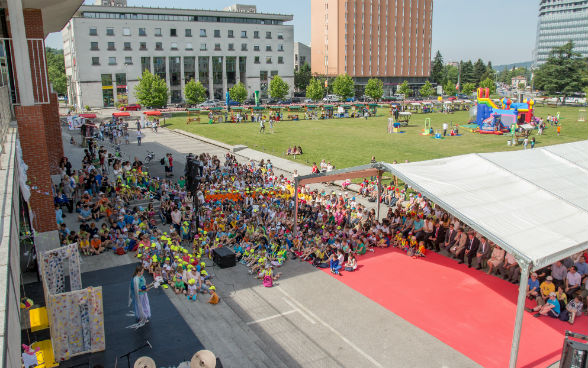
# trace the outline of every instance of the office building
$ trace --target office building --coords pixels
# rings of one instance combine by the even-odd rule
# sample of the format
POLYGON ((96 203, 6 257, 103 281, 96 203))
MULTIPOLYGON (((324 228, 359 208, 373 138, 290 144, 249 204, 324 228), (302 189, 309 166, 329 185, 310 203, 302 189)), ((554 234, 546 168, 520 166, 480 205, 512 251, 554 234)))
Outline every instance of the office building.
POLYGON ((540 65, 546 61, 552 49, 563 45, 569 41, 574 43, 574 50, 579 53, 584 57, 588 57, 588 0, 541 0, 539 7, 539 16, 537 30, 536 46, 534 54, 534 61, 535 65, 540 65))
POLYGON ((311 20, 312 70, 313 74, 332 76, 346 73, 353 77, 358 86, 366 85, 368 79, 375 77, 382 79, 387 93, 393 91, 395 86, 406 80, 415 85, 423 83, 430 76, 433 0, 398 1, 394 0, 312 0, 311 5, 311 20))
POLYGON ((174 104, 184 102, 184 85, 192 79, 200 81, 206 89, 209 97, 224 100, 228 90, 239 81, 245 84, 250 96, 258 89, 262 98, 267 96, 269 81, 277 74, 293 88, 293 25, 285 24, 294 18, 290 15, 259 13, 255 6, 237 4, 222 10, 203 10, 83 5, 62 31, 68 87, 69 101, 78 106, 114 106, 120 104, 135 103, 134 88, 143 70, 148 70, 166 80, 170 92, 169 103, 174 104))
POLYGON ((311 64, 311 47, 308 46, 300 42, 296 42, 294 45, 294 64, 295 70, 306 63, 310 66, 311 64))

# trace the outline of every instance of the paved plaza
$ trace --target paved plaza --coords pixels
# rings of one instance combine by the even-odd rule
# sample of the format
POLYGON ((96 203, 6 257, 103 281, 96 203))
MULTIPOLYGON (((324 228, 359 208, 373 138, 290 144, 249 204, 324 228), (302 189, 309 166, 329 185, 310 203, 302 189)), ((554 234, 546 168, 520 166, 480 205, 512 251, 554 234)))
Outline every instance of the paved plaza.
MULTIPOLYGON (((266 288, 246 272, 247 268, 239 263, 235 268, 220 269, 208 264, 222 301, 217 305, 208 305, 203 297, 192 303, 168 290, 164 291, 186 322, 205 347, 215 352, 226 367, 471 367, 478 366, 475 362, 427 333, 403 320, 383 307, 325 273, 304 262, 289 260, 281 269, 283 276, 274 288, 266 288)), ((148 150, 155 153, 155 158, 148 169, 152 176, 163 175, 163 169, 158 160, 167 152, 174 154, 176 179, 182 173, 186 154, 206 152, 216 155, 224 155, 230 147, 214 142, 208 142, 161 128, 156 135, 147 129, 141 146, 134 140, 135 132, 131 131, 131 144, 120 146, 123 159, 144 158, 148 150)), ((119 256, 109 252, 97 256, 83 257, 82 272, 103 270, 135 262, 130 255, 119 256)), ((288 175, 296 168, 300 174, 306 174, 310 168, 249 149, 238 151, 239 158, 244 161, 270 158, 279 172, 288 175)), ((63 128, 64 148, 74 167, 81 167, 82 147, 69 145, 71 137, 79 141, 79 132, 63 128)), ((72 213, 65 219, 68 226, 75 228, 79 226, 72 213)), ((153 319, 158 318, 158 310, 153 310, 153 319)), ((106 328, 124 328, 121 326, 106 326, 106 328)), ((331 186, 324 189, 341 191, 331 186)), ((120 275, 127 278, 131 275, 120 275)))

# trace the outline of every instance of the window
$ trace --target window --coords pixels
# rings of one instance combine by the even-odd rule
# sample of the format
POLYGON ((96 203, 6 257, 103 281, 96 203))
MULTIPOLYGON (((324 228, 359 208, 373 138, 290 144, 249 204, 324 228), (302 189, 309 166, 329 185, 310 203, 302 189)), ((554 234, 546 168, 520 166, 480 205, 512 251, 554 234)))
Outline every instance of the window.
POLYGON ((155 28, 154 33, 155 36, 160 37, 162 36, 162 32, 161 28, 155 28))
POLYGON ((232 30, 228 30, 228 38, 234 38, 234 31, 232 30))
POLYGON ((99 50, 98 43, 99 42, 91 42, 91 46, 90 49, 93 50, 99 50))
POLYGON ((127 56, 126 58, 125 56, 125 65, 129 65, 133 64, 132 62, 132 58, 131 56, 127 56))
POLYGON ((228 46, 228 50, 230 51, 234 51, 234 45, 233 43, 229 43, 228 46))
POLYGON ((216 38, 220 38, 221 36, 220 30, 214 30, 214 37, 216 38))
POLYGON ((241 38, 247 38, 247 31, 241 31, 241 38))
POLYGON ((97 36, 98 32, 97 34, 97 28, 95 27, 93 27, 89 29, 89 35, 92 36, 97 36))
POLYGON ((202 51, 206 51, 207 49, 207 45, 205 43, 201 43, 200 46, 200 50, 202 51))
POLYGON ((221 47, 219 43, 216 43, 214 47, 215 52, 216 51, 220 51, 221 49, 221 47))
POLYGON ((116 62, 116 57, 109 57, 109 65, 114 65, 118 64, 116 62))
POLYGON ((140 46, 139 50, 147 50, 147 46, 146 42, 140 42, 140 46))
POLYGON ((271 33, 272 32, 267 31, 266 33, 266 37, 264 38, 269 39, 270 39, 272 38, 271 33))
POLYGON ((266 51, 272 51, 272 49, 271 45, 266 45, 266 51))
POLYGON ((241 51, 247 51, 247 45, 246 43, 242 43, 241 46, 241 51))
POLYGON ((207 29, 200 29, 200 37, 207 37, 206 30, 207 29))
POLYGON ((114 36, 114 28, 107 28, 106 31, 106 35, 110 36, 114 36))
POLYGON ((156 42, 155 47, 156 50, 163 50, 162 43, 163 42, 156 42))
POLYGON ((170 29, 170 36, 172 37, 176 37, 177 35, 177 30, 175 29, 170 29))
POLYGON ((129 36, 131 35, 131 31, 130 28, 123 28, 123 36, 129 36))
POLYGON ((131 42, 124 42, 124 50, 132 50, 131 46, 131 42))
POLYGON ((260 64, 260 58, 259 56, 255 56, 254 59, 254 63, 256 64, 260 64))
POLYGON ((260 46, 258 45, 254 45, 254 51, 260 51, 260 46))
POLYGON ((192 43, 186 43, 185 48, 187 50, 193 50, 193 48, 192 43))
POLYGON ((176 42, 172 42, 171 45, 171 50, 177 50, 178 48, 177 44, 176 42))
POLYGON ((266 58, 266 64, 271 64, 272 62, 272 58, 268 56, 266 58))
POLYGON ((107 49, 110 50, 115 50, 115 43, 113 42, 108 42, 108 46, 107 49))
POLYGON ((283 44, 279 44, 278 47, 278 51, 284 51, 284 46, 283 44))
POLYGON ((284 63, 283 56, 279 56, 278 59, 278 64, 282 64, 284 63))
POLYGON ((283 33, 278 33, 277 35, 277 39, 282 40, 283 38, 283 33))
POLYGON ((100 65, 99 58, 100 57, 93 57, 91 58, 92 62, 92 65, 100 65))
POLYGON ((144 28, 139 28, 139 36, 144 36, 148 35, 146 33, 146 29, 144 28))
POLYGON ((254 37, 255 39, 259 39, 260 38, 259 35, 259 31, 254 31, 254 37))
POLYGON ((185 37, 192 37, 192 34, 191 29, 185 29, 185 37))
POLYGON ((146 70, 151 70, 151 58, 149 57, 141 57, 141 73, 142 73, 146 70))

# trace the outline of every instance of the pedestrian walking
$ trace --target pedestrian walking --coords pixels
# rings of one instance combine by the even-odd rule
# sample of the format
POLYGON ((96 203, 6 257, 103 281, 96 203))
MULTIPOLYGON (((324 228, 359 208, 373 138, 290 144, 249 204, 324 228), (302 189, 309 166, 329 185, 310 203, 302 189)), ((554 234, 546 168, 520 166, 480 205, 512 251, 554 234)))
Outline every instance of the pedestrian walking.
POLYGON ((259 133, 265 133, 265 125, 263 119, 260 119, 260 128, 259 133))
POLYGON ((558 125, 557 128, 557 135, 560 136, 561 130, 561 125, 558 125))
POLYGON ((142 136, 142 131, 139 129, 137 132, 137 140, 138 146, 141 146, 142 136))

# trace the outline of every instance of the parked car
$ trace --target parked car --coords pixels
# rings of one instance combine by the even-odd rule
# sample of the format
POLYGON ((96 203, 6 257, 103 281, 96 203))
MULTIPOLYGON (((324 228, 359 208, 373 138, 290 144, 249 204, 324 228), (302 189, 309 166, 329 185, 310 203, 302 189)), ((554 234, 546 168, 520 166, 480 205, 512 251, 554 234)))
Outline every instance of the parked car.
POLYGON ((307 104, 309 103, 313 103, 314 101, 311 99, 307 98, 306 100, 305 98, 303 102, 307 104))
POLYGON ((221 106, 221 104, 220 100, 214 99, 210 100, 208 100, 204 102, 199 105, 200 108, 208 108, 221 106))
POLYGON ((323 97, 323 102, 340 102, 340 100, 339 96, 331 94, 332 95, 327 95, 324 99, 323 97))
POLYGON ((238 106, 240 105, 237 101, 230 99, 229 100, 228 105, 231 106, 238 106))
POLYGON ((278 104, 281 105, 287 105, 292 104, 292 100, 290 99, 282 99, 284 100, 280 100, 276 103, 278 104))
POLYGON ((137 111, 141 110, 141 105, 139 104, 127 104, 129 105, 125 105, 121 106, 119 110, 122 111, 137 111))

